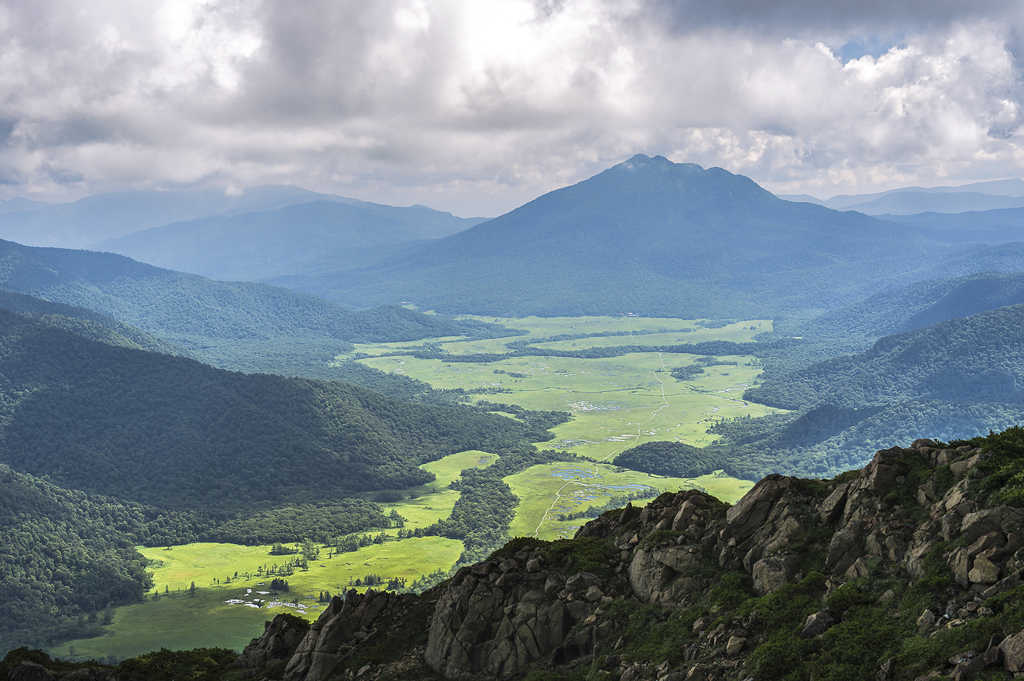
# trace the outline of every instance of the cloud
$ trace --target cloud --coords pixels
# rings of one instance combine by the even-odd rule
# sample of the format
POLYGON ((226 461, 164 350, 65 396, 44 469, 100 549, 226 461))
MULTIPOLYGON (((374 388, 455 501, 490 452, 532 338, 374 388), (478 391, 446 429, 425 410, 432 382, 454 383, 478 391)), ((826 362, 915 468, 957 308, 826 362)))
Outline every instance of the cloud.
POLYGON ((422 203, 463 213, 495 214, 558 186, 574 182, 640 151, 745 173, 774 189, 796 190, 999 177, 1021 174, 1021 75, 1016 53, 1021 16, 1016 3, 907 2, 903 3, 751 2, 659 2, 643 0, 429 0, 327 1, 168 0, 158 3, 42 0, 0 8, 0 155, 1 193, 79 194, 130 186, 212 185, 230 187, 277 181, 392 203, 422 203))

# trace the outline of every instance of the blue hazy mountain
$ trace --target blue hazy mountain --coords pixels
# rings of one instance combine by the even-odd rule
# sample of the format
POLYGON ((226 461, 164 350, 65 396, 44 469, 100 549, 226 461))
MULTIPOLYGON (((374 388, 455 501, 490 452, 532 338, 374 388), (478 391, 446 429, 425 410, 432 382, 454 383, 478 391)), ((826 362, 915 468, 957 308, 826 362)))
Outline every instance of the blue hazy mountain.
MULTIPOLYGON (((315 200, 347 202, 354 200, 314 192, 297 187, 272 185, 250 188, 236 195, 219 190, 141 190, 95 194, 70 203, 52 204, 28 210, 0 211, 0 238, 27 245, 72 248, 87 248, 101 241, 161 225, 215 215, 278 209, 288 205, 315 200)), ((19 206, 26 206, 23 199, 12 199, 19 206)))
POLYGON ((99 243, 95 248, 118 253, 158 266, 224 280, 253 280, 320 269, 323 263, 364 263, 388 253, 395 245, 447 236, 481 223, 483 218, 460 218, 422 206, 402 208, 357 201, 344 203, 317 200, 272 210, 203 218, 156 227, 99 243))
POLYGON ((930 239, 952 243, 981 243, 994 244, 1015 241, 1024 241, 1024 208, 1009 208, 978 211, 972 211, 950 214, 931 212, 908 215, 880 215, 879 218, 910 226, 923 236, 930 239))
POLYGON ((1024 179, 1007 179, 972 183, 958 186, 920 187, 907 187, 881 192, 852 195, 837 195, 824 200, 806 194, 796 195, 778 194, 779 198, 792 201, 814 203, 838 210, 855 210, 873 215, 886 214, 905 214, 927 212, 954 213, 972 210, 985 210, 1020 206, 1024 203, 1010 200, 1024 198, 1024 179))
POLYGON ((368 267, 349 269, 339 262, 335 271, 273 279, 275 283, 314 293, 347 305, 366 306, 409 299, 422 309, 489 314, 579 315, 629 311, 662 316, 771 316, 786 310, 837 307, 880 290, 924 278, 919 272, 950 252, 950 247, 932 242, 906 227, 882 222, 864 215, 779 199, 747 178, 729 172, 639 155, 575 185, 551 192, 511 212, 444 239, 414 248, 368 267))

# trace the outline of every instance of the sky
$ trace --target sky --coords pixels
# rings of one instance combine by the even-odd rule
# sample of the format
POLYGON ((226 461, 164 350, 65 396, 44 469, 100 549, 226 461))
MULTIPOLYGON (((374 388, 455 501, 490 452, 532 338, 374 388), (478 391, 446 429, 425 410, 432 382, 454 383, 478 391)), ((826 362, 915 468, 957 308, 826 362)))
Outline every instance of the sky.
POLYGON ((464 216, 498 215, 553 189, 583 180, 638 153, 729 169, 779 193, 807 193, 821 198, 912 185, 931 186, 1024 176, 1024 4, 1014 0, 841 0, 151 0, 0 0, 0 200, 21 196, 60 202, 99 192, 137 188, 214 187, 232 193, 260 184, 287 184, 394 205, 422 204, 464 216))

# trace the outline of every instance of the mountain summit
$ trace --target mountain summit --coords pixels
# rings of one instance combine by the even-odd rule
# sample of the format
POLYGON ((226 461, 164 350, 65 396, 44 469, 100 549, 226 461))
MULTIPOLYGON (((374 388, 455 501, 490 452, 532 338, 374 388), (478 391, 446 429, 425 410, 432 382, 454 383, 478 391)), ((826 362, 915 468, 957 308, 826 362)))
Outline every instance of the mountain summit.
POLYGON ((855 213, 840 213, 820 206, 782 201, 747 178, 721 169, 674 163, 663 157, 635 156, 585 181, 549 193, 502 216, 364 269, 344 271, 341 264, 333 274, 276 279, 282 284, 359 306, 409 299, 425 309, 486 314, 582 315, 624 311, 684 317, 774 314, 795 308, 831 307, 878 290, 886 284, 913 278, 913 256, 935 255, 943 249, 905 228, 855 213))

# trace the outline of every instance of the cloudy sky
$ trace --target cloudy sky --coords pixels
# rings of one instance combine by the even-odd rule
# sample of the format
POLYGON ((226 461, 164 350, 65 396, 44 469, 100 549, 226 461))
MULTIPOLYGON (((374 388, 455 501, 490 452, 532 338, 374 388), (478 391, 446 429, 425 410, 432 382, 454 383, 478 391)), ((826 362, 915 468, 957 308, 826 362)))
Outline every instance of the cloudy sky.
POLYGON ((34 0, 0 0, 0 199, 22 195, 61 201, 112 189, 215 186, 232 192, 254 184, 283 183, 397 205, 419 203, 465 215, 496 215, 552 189, 579 181, 639 152, 746 174, 773 191, 827 196, 917 184, 925 186, 1024 176, 1024 5, 1016 0, 784 0, 34 0))

